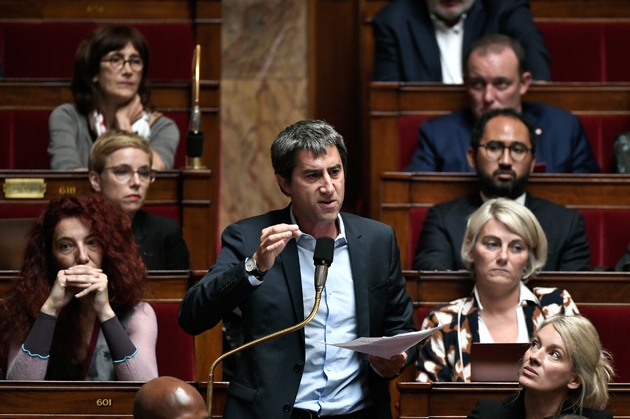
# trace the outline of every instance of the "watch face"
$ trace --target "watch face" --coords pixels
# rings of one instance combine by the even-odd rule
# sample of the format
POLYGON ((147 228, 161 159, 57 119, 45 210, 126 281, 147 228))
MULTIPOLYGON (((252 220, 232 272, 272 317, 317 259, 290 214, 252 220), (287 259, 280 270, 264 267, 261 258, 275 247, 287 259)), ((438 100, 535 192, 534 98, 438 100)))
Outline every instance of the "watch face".
POLYGON ((246 271, 251 272, 255 270, 256 268, 256 264, 255 260, 251 257, 248 257, 245 262, 246 271))

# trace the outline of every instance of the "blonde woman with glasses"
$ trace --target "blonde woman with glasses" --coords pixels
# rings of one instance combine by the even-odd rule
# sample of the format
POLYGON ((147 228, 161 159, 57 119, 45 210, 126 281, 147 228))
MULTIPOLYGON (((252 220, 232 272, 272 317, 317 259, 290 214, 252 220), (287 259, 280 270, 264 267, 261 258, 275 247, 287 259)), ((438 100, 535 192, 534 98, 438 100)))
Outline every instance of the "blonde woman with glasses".
POLYGON ((51 159, 50 163, 53 170, 83 170, 87 168, 87 160, 94 141, 101 135, 112 130, 120 130, 134 132, 147 139, 154 153, 152 170, 172 169, 179 140, 179 132, 175 123, 154 110, 147 85, 146 76, 149 64, 149 50, 146 40, 140 32, 133 28, 125 26, 109 26, 96 29, 80 44, 76 54, 73 79, 71 87, 75 104, 64 104, 55 109, 49 119, 50 140, 48 150, 51 159))
POLYGON ((140 249, 143 260, 148 270, 185 270, 190 269, 189 252, 175 220, 146 212, 141 209, 146 198, 150 184, 155 180, 155 172, 152 168, 154 155, 147 141, 136 134, 120 131, 111 131, 100 137, 93 145, 88 162, 89 170, 89 179, 93 189, 118 204, 130 219, 133 235, 140 249))

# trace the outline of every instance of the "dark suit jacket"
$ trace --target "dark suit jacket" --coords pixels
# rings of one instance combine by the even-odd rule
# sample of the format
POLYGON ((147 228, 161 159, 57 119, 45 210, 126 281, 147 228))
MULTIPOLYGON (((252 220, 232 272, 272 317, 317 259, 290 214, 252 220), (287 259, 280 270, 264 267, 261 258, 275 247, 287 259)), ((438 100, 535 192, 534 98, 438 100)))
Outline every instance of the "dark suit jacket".
MULTIPOLYGON (((468 415, 467 419, 525 419, 525 414, 524 399, 525 389, 505 399, 502 403, 494 399, 481 399, 477 404, 472 412, 468 415)), ((611 413, 605 410, 599 410, 584 408, 580 412, 578 407, 567 402, 562 405, 561 414, 578 414, 590 419, 612 419, 613 417, 611 413)))
MULTIPOLYGON (((460 254, 468 217, 483 204, 479 193, 435 205, 430 208, 423 225, 413 266, 416 270, 436 270, 441 271, 466 269, 460 254)), ((548 243, 548 256, 543 271, 583 271, 590 270, 590 253, 582 215, 576 211, 540 198, 535 198, 527 193, 525 206, 533 212, 545 233, 548 243)))
MULTIPOLYGON (((187 333, 198 334, 214 326, 237 306, 241 309, 243 317, 244 341, 249 341, 294 325, 304 320, 302 289, 298 254, 295 240, 290 240, 258 287, 253 287, 248 280, 244 264, 245 257, 256 252, 262 228, 281 223, 290 223, 289 208, 240 221, 227 227, 222 236, 222 249, 217 261, 205 277, 188 291, 181 304, 178 322, 187 333)), ((412 303, 406 289, 400 266, 399 252, 393 229, 381 223, 342 212, 347 239, 355 291, 358 335, 364 337, 394 335, 415 330, 412 303)), ((258 418, 290 418, 300 382, 305 359, 304 329, 269 341, 242 352, 234 377, 228 388, 228 398, 224 413, 225 419, 258 418)), ((364 371, 369 375, 370 395, 377 413, 375 418, 390 418, 388 381, 378 376, 368 364, 367 356, 361 355, 364 371)), ((416 356, 410 350, 407 363, 416 356)))
POLYGON ((132 224, 132 233, 139 247, 144 262, 148 270, 186 270, 190 269, 190 259, 188 250, 186 244, 181 235, 177 222, 172 219, 152 214, 142 210, 139 210, 134 217, 132 224))
MULTIPOLYGON (((373 28, 375 43, 375 56, 374 79, 378 81, 399 81, 442 82, 442 73, 439 49, 432 20, 425 0, 395 0, 381 9, 373 18, 373 28)), ((544 45, 543 36, 534 24, 527 0, 476 0, 467 15, 464 25, 462 60, 463 66, 466 54, 472 42, 488 34, 497 33, 506 35, 519 41, 524 47, 527 57, 527 69, 532 73, 535 80, 552 80, 549 68, 550 57, 544 45)))
POLYGON ((620 259, 617 264, 615 268, 616 271, 621 271, 626 272, 630 271, 630 244, 629 244, 626 252, 620 259))
MULTIPOLYGON (((589 142, 578 118, 574 115, 557 107, 533 102, 522 102, 522 116, 532 124, 537 134, 536 155, 537 165, 545 164, 546 170, 539 171, 550 173, 599 173, 600 169, 594 156, 589 142)), ((410 163, 404 171, 431 172, 475 172, 468 163, 466 153, 470 146, 472 130, 475 122, 472 114, 468 109, 425 121, 419 128, 419 143, 410 163)))

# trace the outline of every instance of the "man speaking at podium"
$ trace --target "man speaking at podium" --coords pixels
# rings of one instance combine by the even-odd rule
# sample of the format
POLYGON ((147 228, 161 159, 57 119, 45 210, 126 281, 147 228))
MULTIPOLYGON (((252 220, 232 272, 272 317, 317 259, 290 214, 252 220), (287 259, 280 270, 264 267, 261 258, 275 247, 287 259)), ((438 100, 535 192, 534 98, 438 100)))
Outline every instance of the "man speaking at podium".
POLYGON ((323 417, 354 419, 391 418, 388 382, 412 362, 416 351, 415 347, 388 360, 323 344, 345 342, 361 337, 391 336, 416 330, 412 316, 412 302, 405 289, 396 239, 392 228, 376 221, 340 212, 344 198, 347 152, 343 139, 330 125, 322 121, 308 120, 295 123, 281 132, 271 145, 271 156, 276 178, 282 192, 292 199, 287 208, 240 221, 227 227, 222 236, 222 249, 217 261, 199 283, 191 288, 183 299, 179 313, 179 323, 186 332, 195 335, 213 327, 237 306, 242 310, 245 343, 302 322, 311 312, 315 300, 313 255, 317 238, 326 236, 334 239, 334 263, 330 266, 319 309, 313 320, 304 328, 245 350, 240 357, 233 379, 230 383, 223 417, 227 419, 278 418, 293 419, 323 417))

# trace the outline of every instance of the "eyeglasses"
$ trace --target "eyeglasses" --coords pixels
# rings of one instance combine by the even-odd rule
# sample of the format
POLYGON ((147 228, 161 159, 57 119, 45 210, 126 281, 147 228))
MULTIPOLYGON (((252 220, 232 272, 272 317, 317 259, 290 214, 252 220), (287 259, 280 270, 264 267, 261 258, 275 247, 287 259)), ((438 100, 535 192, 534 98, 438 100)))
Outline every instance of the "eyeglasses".
POLYGON ((125 60, 123 56, 118 55, 114 55, 109 58, 105 58, 101 59, 101 62, 108 63, 113 70, 118 71, 122 69, 126 63, 129 63, 130 69, 133 71, 138 71, 142 70, 143 66, 143 62, 142 58, 136 56, 125 60))
POLYGON ((127 182, 137 173, 139 178, 141 182, 148 183, 152 183, 155 179, 156 175, 155 171, 146 166, 134 171, 132 168, 127 165, 118 165, 120 166, 108 167, 102 170, 111 170, 114 175, 118 181, 123 182, 127 182))
POLYGON ((491 141, 485 144, 481 144, 478 146, 485 149, 486 156, 490 159, 494 161, 500 159, 504 152, 506 148, 508 148, 510 152, 511 159, 515 162, 521 162, 526 156, 530 152, 534 149, 526 147, 523 143, 517 142, 514 143, 509 146, 507 146, 503 143, 498 141, 491 141))

